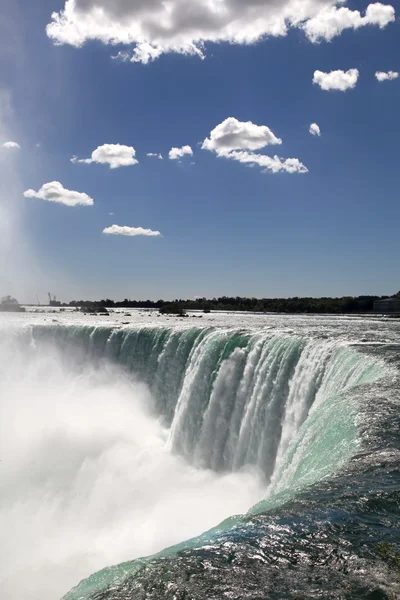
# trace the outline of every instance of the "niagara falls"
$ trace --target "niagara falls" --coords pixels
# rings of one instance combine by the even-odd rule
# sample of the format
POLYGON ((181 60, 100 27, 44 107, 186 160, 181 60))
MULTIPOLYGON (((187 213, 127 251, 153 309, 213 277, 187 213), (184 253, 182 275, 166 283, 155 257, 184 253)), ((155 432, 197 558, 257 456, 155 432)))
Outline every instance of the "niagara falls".
POLYGON ((400 102, 399 3, 388 0, 4 0, 0 10, 0 600, 400 600, 400 241, 399 162, 400 102))
POLYGON ((241 574, 245 562, 249 589, 261 576, 263 588, 274 598, 274 582, 280 581, 279 598, 295 589, 307 595, 322 577, 324 590, 373 589, 397 590, 396 577, 379 552, 380 544, 396 541, 395 514, 398 451, 392 446, 398 435, 398 355, 400 324, 375 318, 234 314, 191 314, 188 319, 160 316, 157 311, 133 311, 128 324, 123 310, 114 309, 107 319, 56 309, 51 314, 37 310, 1 316, 1 531, 8 544, 0 569, 5 596, 11 600, 27 597, 45 599, 139 598, 152 580, 151 598, 161 598, 169 589, 199 597, 212 597, 205 574, 219 572, 221 589, 244 590, 241 574), (189 569, 194 579, 181 579, 189 569))

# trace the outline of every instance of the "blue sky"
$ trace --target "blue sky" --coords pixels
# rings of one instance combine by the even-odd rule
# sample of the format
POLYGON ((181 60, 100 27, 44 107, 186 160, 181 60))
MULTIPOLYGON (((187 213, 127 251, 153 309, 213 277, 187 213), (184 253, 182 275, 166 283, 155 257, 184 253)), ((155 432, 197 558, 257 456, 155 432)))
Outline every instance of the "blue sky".
MULTIPOLYGON (((320 11, 345 8, 349 13, 334 13, 336 26, 359 10, 364 24, 339 32, 331 41, 310 39, 310 30, 303 31, 296 23, 279 37, 268 35, 256 43, 227 43, 218 27, 203 35, 202 58, 187 52, 199 20, 192 12, 183 23, 175 22, 174 37, 157 38, 156 29, 143 27, 147 41, 163 53, 148 64, 113 58, 120 51, 132 54, 136 43, 112 45, 91 37, 99 37, 92 17, 95 0, 83 0, 75 16, 86 38, 75 48, 69 28, 62 29, 62 46, 45 34, 53 12, 61 13, 66 2, 57 0, 17 0, 2 19, 1 88, 3 106, 0 144, 14 140, 21 148, 0 148, 0 167, 3 172, 3 227, 12 229, 11 243, 18 246, 18 269, 7 247, 1 245, 3 274, 0 278, 0 294, 15 293, 27 301, 50 290, 63 300, 75 298, 161 298, 231 295, 270 297, 276 296, 390 294, 399 290, 400 213, 398 174, 400 118, 400 78, 378 82, 374 73, 400 70, 398 19, 371 25, 364 21, 368 2, 339 3, 315 0, 313 26, 325 30, 320 11), (111 169, 108 164, 71 163, 73 155, 84 160, 105 143, 133 147, 138 164, 111 169), (55 180, 66 189, 87 194, 95 204, 70 206, 22 195, 55 180), (296 158, 309 172, 264 172, 257 163, 249 166, 234 158, 236 152, 282 158, 296 158), (215 144, 214 151, 200 148, 204 140, 230 116, 238 121, 241 141, 228 148, 215 144), (316 70, 326 74, 343 69, 345 80, 351 68, 359 71, 355 86, 345 91, 323 89, 312 81, 316 70), (265 127, 283 143, 249 149, 247 123, 265 127), (105 235, 103 230, 114 225, 160 231, 161 236, 105 235), (189 145, 194 155, 168 160, 169 150, 189 145), (310 123, 319 124, 321 136, 309 134, 310 123), (164 160, 146 157, 148 152, 162 153, 164 160)), ((117 2, 118 9, 108 9, 109 0, 101 0, 109 26, 120 35, 135 2, 117 2)), ((236 35, 255 28, 254 14, 241 14, 235 0, 223 0, 236 19, 236 35)), ((266 9, 265 30, 282 22, 273 1, 258 2, 258 17, 266 9)), ((193 0, 192 5, 202 15, 203 0, 193 0)), ((152 17, 150 2, 143 22, 152 17)), ((294 0, 284 0, 289 9, 294 0)))

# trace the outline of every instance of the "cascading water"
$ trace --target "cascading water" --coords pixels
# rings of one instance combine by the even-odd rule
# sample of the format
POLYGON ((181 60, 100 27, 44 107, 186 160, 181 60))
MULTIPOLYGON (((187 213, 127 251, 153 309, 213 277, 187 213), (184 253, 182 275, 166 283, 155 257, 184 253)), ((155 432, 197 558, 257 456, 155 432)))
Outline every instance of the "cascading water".
POLYGON ((296 336, 277 336, 272 333, 250 334, 243 332, 206 329, 169 330, 164 328, 147 328, 118 330, 84 327, 69 331, 55 326, 33 331, 33 343, 39 351, 42 344, 50 343, 60 350, 73 346, 76 360, 91 363, 104 357, 126 368, 140 380, 148 385, 156 404, 155 411, 169 429, 168 444, 171 450, 198 466, 216 471, 237 471, 248 464, 258 467, 269 480, 313 406, 336 397, 359 384, 373 382, 384 374, 385 370, 382 362, 351 350, 337 342, 307 339, 296 336))
MULTIPOLYGON (((394 370, 378 355, 351 347, 346 339, 300 331, 255 330, 208 326, 193 328, 185 325, 118 328, 101 326, 48 324, 29 327, 6 336, 8 355, 23 358, 10 370, 10 363, 3 359, 1 393, 4 424, 16 416, 8 405, 11 394, 29 419, 38 410, 46 427, 40 430, 41 440, 35 440, 29 428, 24 452, 35 451, 42 461, 25 485, 26 501, 16 497, 18 470, 25 463, 17 449, 9 455, 13 463, 2 486, 5 500, 1 506, 3 521, 24 515, 24 510, 38 510, 39 495, 32 501, 42 480, 47 514, 63 520, 66 529, 80 510, 86 513, 82 522, 89 530, 64 551, 70 572, 77 570, 75 580, 89 573, 77 569, 76 550, 95 553, 105 545, 104 565, 158 550, 202 531, 233 513, 251 511, 239 523, 293 500, 315 483, 322 484, 346 466, 362 447, 359 421, 363 409, 358 390, 368 391, 377 382, 386 379, 394 370), (163 503, 166 517, 177 519, 177 511, 169 512, 167 503, 177 501, 183 512, 190 502, 192 514, 199 514, 208 494, 212 508, 196 527, 173 525, 176 535, 155 532, 163 503), (47 397, 28 407, 20 395, 28 383, 47 397), (98 508, 96 494, 102 495, 108 486, 115 487, 116 497, 98 508), (109 530, 94 536, 96 547, 84 548, 91 536, 90 529, 101 528, 102 521, 109 530), (62 384, 67 393, 55 401, 50 394, 62 384), (148 488, 142 497, 134 492, 137 486, 148 488), (54 456, 43 463, 43 451, 54 456), (159 501, 146 512, 146 504, 155 500, 159 501), (49 377, 47 388, 42 385, 43 377, 49 377), (63 453, 69 458, 68 467, 62 459, 63 453), (136 475, 126 476, 133 465, 136 475), (216 510, 218 502, 227 510, 216 510)), ((73 600, 118 587, 144 563, 134 562, 93 576, 65 598, 73 600)), ((215 530, 171 551, 194 550, 215 541, 215 530)), ((9 590, 18 589, 10 600, 22 598, 9 564, 9 590)), ((226 536, 239 525, 235 519, 216 531, 226 536)), ((101 560, 87 563, 86 567, 95 570, 101 560)), ((1 454, 7 457, 7 450, 0 441, 1 454)), ((44 523, 38 516, 38 527, 44 523)))

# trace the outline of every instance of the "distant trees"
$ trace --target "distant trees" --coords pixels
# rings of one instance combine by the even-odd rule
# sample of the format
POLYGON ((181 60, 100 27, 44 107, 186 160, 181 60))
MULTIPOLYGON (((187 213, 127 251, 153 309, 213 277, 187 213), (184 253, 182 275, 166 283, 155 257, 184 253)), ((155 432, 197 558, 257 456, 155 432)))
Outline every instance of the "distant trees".
POLYGON ((3 305, 18 306, 19 304, 18 300, 14 298, 9 295, 5 295, 7 296, 2 297, 0 301, 1 304, 3 305))
POLYGON ((138 301, 125 299, 121 301, 116 301, 109 299, 103 299, 98 301, 84 300, 73 300, 67 304, 63 302, 63 306, 80 307, 83 305, 88 307, 93 306, 93 307, 122 308, 159 308, 166 303, 162 299, 155 302, 150 300, 138 301))
POLYGON ((176 303, 172 303, 166 304, 159 309, 160 314, 167 314, 176 315, 182 317, 183 317, 187 316, 186 312, 182 306, 178 303, 174 302, 176 303))
POLYGON ((20 306, 19 302, 13 297, 9 295, 5 296, 0 299, 0 311, 17 312, 24 312, 25 308, 20 306))
POLYGON ((337 314, 366 313, 373 312, 373 302, 384 297, 368 296, 333 298, 326 297, 316 298, 307 297, 303 298, 296 297, 290 298, 259 298, 233 297, 221 296, 223 297, 208 299, 204 298, 188 299, 176 299, 168 303, 162 299, 155 301, 147 300, 141 301, 126 299, 122 301, 115 301, 108 299, 95 302, 82 300, 69 302, 69 306, 79 307, 84 305, 88 310, 97 310, 101 308, 116 308, 163 309, 159 312, 179 314, 180 311, 197 310, 208 312, 216 310, 223 311, 238 311, 249 312, 298 314, 302 313, 317 314, 337 314))

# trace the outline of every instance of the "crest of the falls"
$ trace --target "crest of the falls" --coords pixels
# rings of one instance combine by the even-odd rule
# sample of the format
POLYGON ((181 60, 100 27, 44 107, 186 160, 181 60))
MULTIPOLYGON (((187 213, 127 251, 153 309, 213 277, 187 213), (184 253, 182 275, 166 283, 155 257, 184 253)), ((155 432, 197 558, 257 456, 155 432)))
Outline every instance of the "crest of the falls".
MULTIPOLYGON (((46 323, 4 330, 0 345, 2 361, 0 382, 2 483, 1 518, 4 532, 13 530, 13 550, 1 561, 5 585, 10 600, 19 600, 36 586, 40 600, 46 599, 41 578, 48 577, 49 600, 81 578, 102 567, 150 553, 201 533, 234 513, 258 513, 282 504, 313 483, 326 479, 346 465, 360 446, 360 392, 386 376, 390 369, 381 356, 354 346, 347 338, 297 331, 206 326, 163 325, 119 327, 81 323, 61 324, 46 323), (56 574, 51 586, 50 572, 56 574)), ((138 565, 129 563, 97 575, 67 598, 82 598, 134 571, 138 565)), ((198 548, 215 534, 210 532, 179 547, 198 548)), ((221 531, 238 522, 234 519, 226 522, 221 531)))

